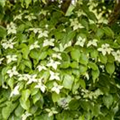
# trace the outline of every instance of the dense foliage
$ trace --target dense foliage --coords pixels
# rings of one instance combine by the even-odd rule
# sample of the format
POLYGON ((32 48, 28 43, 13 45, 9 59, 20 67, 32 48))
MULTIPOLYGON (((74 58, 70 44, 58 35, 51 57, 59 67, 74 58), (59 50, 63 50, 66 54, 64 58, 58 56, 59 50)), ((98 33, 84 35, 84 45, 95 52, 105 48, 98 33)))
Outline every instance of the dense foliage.
POLYGON ((0 76, 0 120, 120 120, 120 81, 119 77, 120 49, 120 39, 119 34, 116 30, 119 26, 115 25, 112 29, 108 26, 108 16, 111 11, 112 5, 106 6, 105 3, 88 1, 80 0, 77 3, 70 6, 65 16, 60 8, 60 3, 56 3, 47 5, 45 1, 46 0, 40 1, 35 0, 32 4, 31 0, 19 1, 12 5, 9 1, 1 0, 0 3, 0 76))

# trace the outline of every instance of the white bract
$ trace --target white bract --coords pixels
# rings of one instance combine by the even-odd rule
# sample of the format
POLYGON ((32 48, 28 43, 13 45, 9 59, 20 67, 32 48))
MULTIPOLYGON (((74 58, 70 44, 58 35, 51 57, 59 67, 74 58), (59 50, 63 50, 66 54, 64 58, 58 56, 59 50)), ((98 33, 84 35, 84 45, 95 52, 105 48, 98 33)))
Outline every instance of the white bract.
POLYGON ((40 31, 39 30, 38 35, 39 33, 38 38, 47 37, 48 37, 48 31, 40 31))
POLYGON ((10 78, 15 75, 18 75, 18 73, 16 69, 16 66, 13 67, 13 68, 7 71, 8 74, 10 78))
POLYGON ((4 59, 5 58, 0 58, 0 64, 2 64, 2 62, 4 59))
POLYGON ((14 20, 21 20, 22 18, 23 13, 20 14, 15 16, 14 15, 14 20))
POLYGON ((58 80, 59 81, 60 80, 59 73, 55 73, 52 71, 50 71, 50 80, 58 80))
POLYGON ((39 88, 44 94, 46 87, 42 82, 42 79, 38 79, 38 82, 36 86, 35 87, 35 88, 39 88))
POLYGON ((7 40, 2 40, 1 45, 2 45, 4 49, 9 49, 7 48, 13 49, 14 48, 14 44, 16 44, 16 42, 13 42, 13 41, 15 37, 14 38, 7 40))
POLYGON ((76 30, 80 28, 84 28, 85 27, 81 25, 81 22, 80 24, 77 18, 73 19, 70 19, 71 23, 70 27, 71 25, 73 28, 73 30, 76 30))
POLYGON ((53 107, 50 109, 47 108, 45 109, 48 113, 49 118, 50 116, 54 116, 53 115, 58 113, 54 107, 53 107))
POLYGON ((46 39, 45 41, 44 39, 43 46, 43 47, 48 46, 54 46, 54 41, 56 40, 52 39, 49 39, 51 40, 46 39))
POLYGON ((26 76, 28 79, 28 80, 27 84, 31 84, 33 82, 37 82, 37 78, 36 80, 37 75, 35 73, 34 75, 30 75, 26 76))
POLYGON ((10 97, 14 96, 15 95, 19 95, 20 94, 18 88, 19 90, 19 86, 18 85, 16 86, 15 87, 12 91, 10 95, 10 97))
POLYGON ((17 61, 17 55, 8 55, 6 56, 7 60, 7 64, 8 64, 13 61, 17 61))
POLYGON ((29 30, 34 32, 36 35, 36 33, 40 33, 41 31, 41 29, 39 28, 30 28, 29 30))
POLYGON ((81 37, 78 37, 77 42, 76 41, 75 45, 80 45, 82 48, 84 46, 86 39, 81 37))
POLYGON ((60 90, 64 87, 59 85, 55 82, 53 83, 54 87, 50 90, 56 92, 58 95, 60 92, 60 90))
POLYGON ((16 23, 15 25, 12 21, 11 23, 7 25, 7 30, 8 34, 16 34, 17 32, 16 23))
POLYGON ((21 81, 27 81, 28 80, 28 76, 30 75, 26 74, 19 74, 18 77, 19 77, 18 80, 21 81))
POLYGON ((34 13, 32 13, 30 14, 25 16, 26 19, 28 19, 28 21, 34 20, 38 18, 32 14, 34 13))
POLYGON ((38 65, 37 68, 39 72, 43 70, 47 70, 47 68, 46 67, 42 65, 38 65))
POLYGON ((98 51, 102 52, 103 56, 104 55, 108 54, 106 53, 110 54, 113 50, 114 49, 110 48, 110 45, 106 43, 107 44, 103 44, 100 49, 99 47, 98 50, 98 51))
POLYGON ((22 120, 26 120, 28 117, 32 115, 30 112, 29 114, 27 110, 22 116, 22 120))
POLYGON ((98 47, 97 46, 97 40, 95 39, 90 41, 89 41, 87 45, 87 47, 92 46, 98 47))
POLYGON ((60 62, 56 61, 55 61, 52 59, 50 59, 50 61, 46 66, 54 68, 56 70, 58 66, 59 64, 60 66, 60 62))
POLYGON ((31 45, 30 46, 30 50, 37 48, 40 48, 39 44, 38 46, 38 41, 37 41, 31 45))
POLYGON ((61 59, 61 54, 59 53, 53 53, 52 56, 53 58, 57 58, 61 60, 62 58, 61 59))
POLYGON ((117 52, 112 52, 112 54, 114 57, 116 61, 120 62, 120 50, 115 51, 117 52))

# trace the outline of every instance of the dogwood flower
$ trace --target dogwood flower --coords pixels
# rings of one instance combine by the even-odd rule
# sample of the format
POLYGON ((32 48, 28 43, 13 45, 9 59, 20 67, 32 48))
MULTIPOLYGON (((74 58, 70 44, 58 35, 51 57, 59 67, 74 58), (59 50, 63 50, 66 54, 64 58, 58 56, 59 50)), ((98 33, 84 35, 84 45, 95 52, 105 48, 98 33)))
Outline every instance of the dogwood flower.
POLYGON ((60 90, 64 87, 59 85, 55 82, 53 83, 54 87, 50 90, 56 92, 58 95, 60 92, 60 90))
POLYGON ((30 112, 29 114, 27 110, 22 116, 22 120, 26 120, 28 117, 32 115, 30 112))
POLYGON ((18 85, 16 86, 15 87, 12 91, 10 95, 10 97, 14 96, 15 95, 19 95, 20 94, 18 88, 19 90, 19 86, 18 85))
POLYGON ((21 20, 22 18, 23 13, 22 13, 20 14, 19 14, 15 16, 14 17, 14 21, 17 20, 21 20))
POLYGON ((13 68, 7 71, 8 74, 10 78, 15 75, 18 75, 18 72, 16 70, 16 66, 13 67, 13 68))
POLYGON ((36 86, 35 87, 35 88, 39 88, 44 94, 46 87, 42 82, 42 79, 38 79, 38 82, 36 86))
POLYGON ((15 43, 16 45, 16 42, 13 42, 13 41, 15 37, 14 38, 7 40, 2 40, 1 46, 2 45, 4 49, 9 49, 7 48, 13 49, 15 43))
POLYGON ((28 21, 34 20, 37 19, 36 16, 32 15, 34 14, 32 13, 25 16, 25 18, 29 20, 28 21))
POLYGON ((11 23, 7 25, 7 30, 8 34, 16 34, 17 32, 16 23, 15 25, 12 21, 11 23))
POLYGON ((95 39, 93 40, 88 42, 87 47, 92 46, 90 45, 94 46, 97 46, 97 40, 95 39))
POLYGON ((53 115, 58 113, 54 107, 53 107, 50 109, 47 108, 45 109, 48 113, 49 118, 50 117, 53 116, 53 115))
POLYGON ((27 78, 28 76, 28 80, 27 84, 31 84, 33 82, 37 82, 37 78, 36 80, 37 75, 35 74, 33 75, 28 75, 27 78))
POLYGON ((60 53, 55 54, 57 53, 53 53, 52 56, 53 58, 57 58, 61 60, 62 59, 60 53))
POLYGON ((38 46, 38 41, 37 41, 31 45, 30 46, 30 50, 37 48, 40 48, 39 44, 38 46))
POLYGON ((107 44, 103 44, 100 49, 99 47, 98 50, 98 51, 102 52, 103 56, 104 55, 108 54, 106 53, 110 54, 113 50, 114 49, 110 48, 110 45, 106 43, 107 44))
POLYGON ((4 59, 5 58, 0 58, 0 64, 2 64, 2 62, 4 59))
POLYGON ((82 48, 84 46, 86 39, 81 37, 78 37, 78 39, 76 43, 74 44, 76 45, 80 45, 82 48))
POLYGON ((77 18, 73 19, 70 19, 71 23, 70 27, 71 25, 73 28, 73 30, 76 30, 80 28, 80 29, 85 27, 83 26, 79 23, 79 22, 77 18))
POLYGON ((120 62, 120 50, 115 51, 117 52, 112 52, 112 54, 114 57, 116 61, 120 62))
POLYGON ((50 80, 58 80, 59 81, 60 80, 59 73, 55 73, 52 71, 50 71, 50 80))
POLYGON ((46 67, 42 65, 38 65, 37 68, 39 72, 43 70, 44 70, 48 69, 46 67))
POLYGON ((51 40, 46 39, 45 41, 44 39, 43 47, 48 46, 54 46, 54 39, 49 39, 51 40))
POLYGON ((27 81, 30 75, 26 74, 18 74, 18 78, 19 76, 18 80, 21 81, 27 81))
POLYGON ((47 37, 48 37, 48 31, 38 31, 39 35, 38 34, 38 38, 47 37))
POLYGON ((50 59, 50 61, 46 66, 54 68, 56 70, 58 65, 61 63, 57 61, 55 61, 52 59, 50 59))
POLYGON ((36 35, 36 33, 40 33, 41 31, 41 29, 39 28, 30 28, 29 31, 33 31, 36 35))
POLYGON ((13 61, 17 61, 17 55, 8 55, 6 56, 7 60, 7 64, 8 64, 13 61))

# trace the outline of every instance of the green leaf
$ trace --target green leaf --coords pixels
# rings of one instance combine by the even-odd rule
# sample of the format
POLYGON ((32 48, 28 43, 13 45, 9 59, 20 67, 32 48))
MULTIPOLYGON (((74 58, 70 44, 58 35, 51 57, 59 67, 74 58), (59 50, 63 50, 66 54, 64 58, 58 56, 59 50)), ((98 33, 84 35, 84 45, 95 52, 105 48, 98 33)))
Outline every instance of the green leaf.
POLYGON ((33 1, 31 0, 26 0, 24 1, 26 5, 26 8, 28 8, 30 3, 33 1))
POLYGON ((70 110, 77 110, 80 105, 80 101, 75 99, 74 99, 70 101, 69 106, 70 110))
POLYGON ((81 65, 80 64, 80 68, 78 69, 80 69, 80 73, 83 74, 87 71, 87 66, 81 65))
POLYGON ((6 0, 0 0, 0 4, 3 8, 5 5, 6 0))
POLYGON ((84 89, 86 88, 86 85, 85 80, 80 79, 79 82, 81 87, 84 89))
POLYGON ((54 120, 53 116, 49 117, 48 114, 42 114, 34 118, 34 120, 54 120))
POLYGON ((80 63, 84 65, 87 65, 88 63, 88 58, 86 54, 84 53, 82 53, 80 57, 80 63))
POLYGON ((100 62, 106 64, 107 62, 107 56, 105 56, 101 54, 99 55, 100 59, 100 62))
POLYGON ((112 74, 113 74, 115 70, 115 66, 114 63, 107 63, 106 65, 106 69, 107 73, 112 74))
POLYGON ((105 34, 109 37, 115 38, 114 37, 114 32, 108 27, 104 27, 103 29, 105 34))
POLYGON ((96 34, 97 37, 102 38, 104 34, 104 30, 100 28, 98 28, 96 34))
POLYGON ((113 97, 111 96, 113 95, 108 95, 103 97, 103 102, 105 106, 109 109, 109 108, 112 104, 114 101, 113 97))
POLYGON ((94 70, 98 70, 98 66, 94 63, 93 62, 89 62, 88 65, 88 67, 92 68, 94 70))
POLYGON ((78 62, 79 62, 80 56, 80 51, 78 49, 74 49, 71 51, 71 55, 72 59, 77 61, 78 62))
MULTIPOLYGON (((3 37, 1 38, 5 37, 6 33, 6 29, 2 26, 0 26, 0 37, 3 37)), ((0 0, 0 1, 1 1, 2 0, 0 0)))
POLYGON ((99 69, 97 70, 92 70, 92 75, 93 81, 95 84, 95 80, 99 77, 100 71, 99 73, 99 69))
POLYGON ((74 77, 71 75, 65 75, 63 82, 63 86, 67 89, 70 89, 71 90, 73 82, 74 82, 74 77))
POLYGON ((20 98, 20 104, 25 110, 29 110, 30 106, 30 100, 29 102, 28 98, 26 102, 23 98, 20 98))
POLYGON ((22 92, 22 97, 24 101, 27 101, 30 95, 31 91, 28 89, 24 90, 22 92))
POLYGON ((33 97, 32 95, 34 105, 37 101, 39 101, 41 97, 41 96, 40 92, 37 92, 33 97))
POLYGON ((11 77, 8 81, 8 85, 9 85, 12 90, 14 86, 14 79, 12 78, 11 77))
POLYGON ((31 61, 27 60, 24 60, 23 64, 31 69, 32 69, 32 66, 31 61))
POLYGON ((24 110, 21 106, 22 105, 18 105, 18 106, 15 110, 15 114, 18 118, 19 117, 23 114, 24 110))
POLYGON ((44 60, 47 56, 47 53, 48 52, 44 51, 40 53, 39 58, 40 60, 44 60))
POLYGON ((6 108, 5 106, 2 110, 2 115, 4 120, 7 120, 12 112, 13 112, 16 107, 17 107, 18 103, 18 102, 13 103, 9 102, 8 101, 6 108))
POLYGON ((74 62, 70 63, 70 67, 73 68, 78 68, 79 66, 79 65, 76 61, 72 61, 74 62))
POLYGON ((53 102, 57 102, 60 98, 61 97, 60 94, 58 94, 54 92, 53 94, 52 92, 52 98, 53 102))

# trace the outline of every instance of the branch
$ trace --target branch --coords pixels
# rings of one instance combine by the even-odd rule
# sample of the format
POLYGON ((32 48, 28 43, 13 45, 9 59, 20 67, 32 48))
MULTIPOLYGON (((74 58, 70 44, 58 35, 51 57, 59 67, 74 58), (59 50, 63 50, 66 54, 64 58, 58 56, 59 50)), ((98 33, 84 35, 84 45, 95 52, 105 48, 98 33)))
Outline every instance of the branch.
POLYGON ((65 13, 66 13, 71 3, 71 0, 63 0, 61 5, 61 9, 65 15, 65 13))
POLYGON ((115 5, 114 10, 111 15, 109 19, 109 23, 107 24, 111 25, 114 24, 120 15, 120 0, 119 0, 117 4, 115 5))

